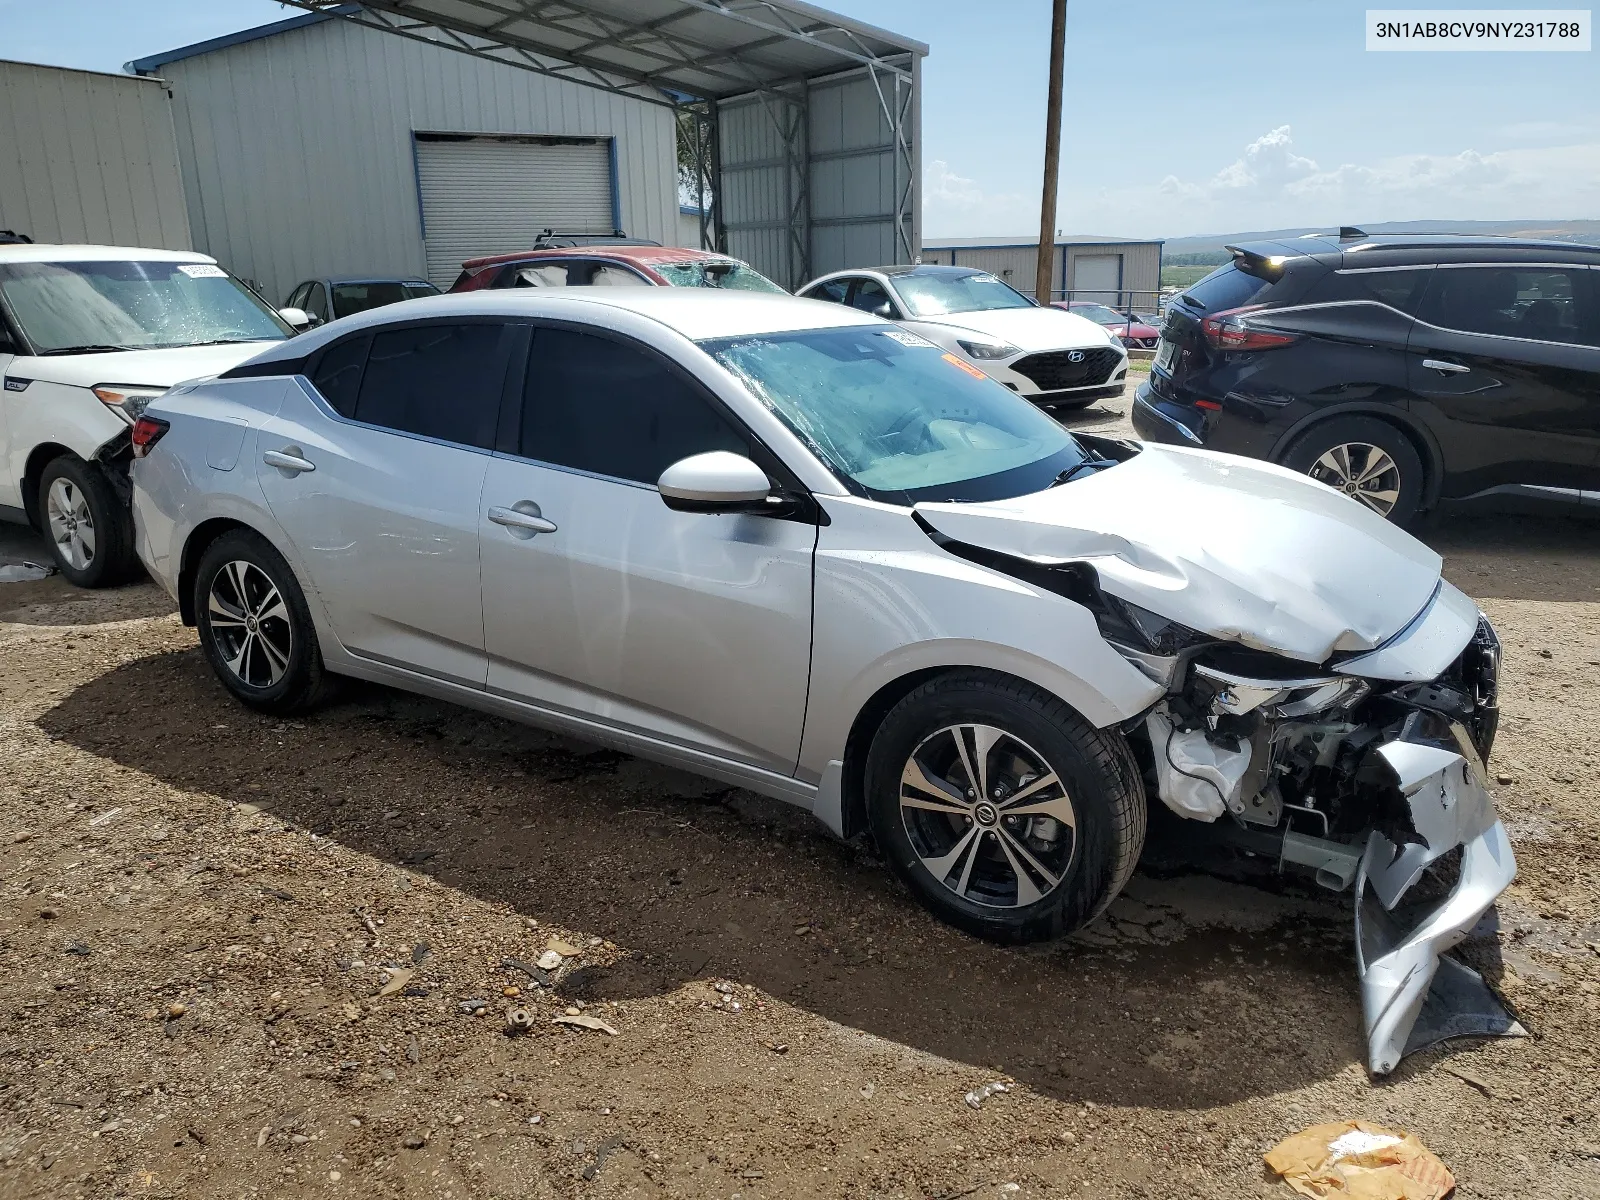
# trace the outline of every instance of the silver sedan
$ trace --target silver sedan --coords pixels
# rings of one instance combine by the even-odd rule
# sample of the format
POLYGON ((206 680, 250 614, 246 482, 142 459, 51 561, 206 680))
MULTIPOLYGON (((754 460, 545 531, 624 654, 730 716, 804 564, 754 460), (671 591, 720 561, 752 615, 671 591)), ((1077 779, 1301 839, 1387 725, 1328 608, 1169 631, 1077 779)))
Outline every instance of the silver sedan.
POLYGON ((1199 451, 1073 435, 958 356, 903 328, 859 311, 786 297, 661 289, 589 289, 423 298, 340 320, 154 400, 133 430, 136 544, 143 563, 173 596, 221 681, 246 705, 282 714, 313 706, 336 675, 378 681, 618 747, 804 806, 839 836, 873 835, 895 873, 940 916, 980 935, 1011 940, 1054 936, 1094 920, 1130 878, 1153 802, 1237 848, 1355 896, 1371 1069, 1394 1068, 1440 960, 1509 882, 1515 865, 1482 780, 1495 725, 1499 645, 1473 604, 1441 578, 1438 556, 1347 497, 1271 465, 1199 451), (1443 905, 1408 930, 1391 911, 1444 859, 1460 869, 1443 905))

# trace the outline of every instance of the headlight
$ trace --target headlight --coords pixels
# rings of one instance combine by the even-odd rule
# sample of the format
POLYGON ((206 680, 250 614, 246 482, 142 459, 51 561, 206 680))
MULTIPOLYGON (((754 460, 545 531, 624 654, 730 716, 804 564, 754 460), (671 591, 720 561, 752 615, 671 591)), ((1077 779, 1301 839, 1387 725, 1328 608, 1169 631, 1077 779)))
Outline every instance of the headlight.
POLYGON ((957 339, 958 346, 971 358, 981 360, 992 360, 1008 358, 1020 352, 1017 347, 1003 343, 995 343, 957 339))
POLYGON ((1114 327, 1106 327, 1106 331, 1109 340, 1112 345, 1120 347, 1123 345, 1122 336, 1114 327))
POLYGON ((167 389, 109 384, 95 386, 91 389, 98 399, 120 413, 130 424, 134 423, 153 399, 164 394, 167 389))

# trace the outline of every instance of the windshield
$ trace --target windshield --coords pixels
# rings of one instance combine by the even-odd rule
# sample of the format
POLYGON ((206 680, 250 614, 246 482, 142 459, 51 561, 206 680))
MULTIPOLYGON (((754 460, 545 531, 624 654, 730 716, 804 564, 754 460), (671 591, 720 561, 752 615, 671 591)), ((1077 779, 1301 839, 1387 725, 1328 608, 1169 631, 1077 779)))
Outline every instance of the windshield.
POLYGON ((784 289, 743 263, 732 260, 701 260, 681 263, 654 262, 649 264, 652 269, 670 281, 672 286, 717 288, 781 294, 787 294, 784 289))
POLYGON ((293 333, 261 300, 223 270, 211 263, 152 261, 89 261, 85 262, 24 262, 0 266, 0 296, 38 354, 69 353, 79 349, 151 349, 231 342, 284 340, 293 333))
POLYGON ((929 316, 986 310, 1034 307, 1034 302, 991 274, 977 272, 965 275, 937 274, 909 274, 898 276, 893 285, 912 316, 929 316))
POLYGON ((1049 417, 954 355, 913 334, 899 329, 868 326, 721 339, 700 343, 859 494, 896 504, 925 500, 992 500, 1040 491, 1087 457, 1077 442, 1049 417))
POLYGON ((1101 324, 1116 323, 1122 323, 1126 321, 1125 317, 1109 307, 1101 304, 1075 304, 1070 307, 1071 312, 1101 324))

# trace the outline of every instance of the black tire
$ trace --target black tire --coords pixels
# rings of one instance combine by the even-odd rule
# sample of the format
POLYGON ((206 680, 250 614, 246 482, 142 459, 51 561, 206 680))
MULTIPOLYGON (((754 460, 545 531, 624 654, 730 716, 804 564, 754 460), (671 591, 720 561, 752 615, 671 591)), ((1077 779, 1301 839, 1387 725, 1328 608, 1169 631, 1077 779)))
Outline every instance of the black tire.
POLYGON ((36 500, 39 526, 50 545, 52 555, 63 577, 82 588, 99 588, 125 582, 138 573, 131 514, 100 467, 64 453, 47 464, 41 474, 36 500))
POLYGON ((204 551, 195 575, 193 600, 201 649, 224 686, 244 704, 269 714, 286 715, 307 711, 324 698, 330 682, 304 595, 285 559, 262 537, 249 530, 235 530, 220 536, 204 551))
MULTIPOLYGON (((959 672, 937 677, 914 690, 890 711, 873 737, 864 774, 869 823, 893 870, 938 917, 977 936, 1006 943, 1057 937, 1084 926, 1102 913, 1130 878, 1143 845, 1148 815, 1141 777, 1125 739, 1114 730, 1097 730, 1060 700, 1016 678, 981 672, 959 672), (902 808, 902 778, 916 752, 924 777, 945 783, 966 775, 955 759, 953 726, 992 727, 1006 734, 991 749, 981 773, 1000 775, 1002 790, 1014 774, 1017 793, 1042 775, 1017 774, 1005 764, 1034 758, 1063 782, 1025 796, 1017 809, 1066 803, 1071 822, 1035 815, 1007 818, 1004 805, 969 801, 970 817, 950 809, 902 808), (954 858, 942 877, 928 867, 975 832, 972 862, 954 858), (1048 875, 1014 867, 1019 844, 1033 855, 1031 865, 1048 869, 1058 882, 1047 888, 1048 875), (949 775, 936 766, 940 753, 951 758, 949 775), (1026 872, 1035 897, 1019 881, 1026 872)), ((913 786, 906 794, 915 800, 928 794, 913 786)), ((962 734, 970 756, 975 743, 962 734)))
POLYGON ((1411 525, 1419 513, 1426 481, 1424 463, 1410 439, 1395 426, 1374 417, 1348 416, 1331 418, 1308 429, 1293 442, 1283 456, 1282 464, 1344 491, 1399 526, 1411 525), (1386 455, 1393 468, 1379 471, 1372 479, 1357 486, 1355 481, 1372 461, 1374 448, 1386 455), (1391 496, 1394 500, 1386 510, 1374 500, 1391 496), (1330 466, 1330 460, 1338 462, 1341 447, 1345 447, 1343 466, 1330 466))

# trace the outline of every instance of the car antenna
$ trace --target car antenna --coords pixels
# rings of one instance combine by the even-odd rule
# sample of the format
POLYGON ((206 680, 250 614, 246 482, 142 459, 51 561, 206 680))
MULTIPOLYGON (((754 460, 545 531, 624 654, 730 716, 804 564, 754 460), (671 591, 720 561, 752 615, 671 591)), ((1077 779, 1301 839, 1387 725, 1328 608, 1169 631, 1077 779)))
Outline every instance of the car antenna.
POLYGON ((1356 227, 1350 226, 1341 226, 1339 232, 1339 240, 1341 241, 1362 239, 1368 236, 1364 231, 1356 227))

